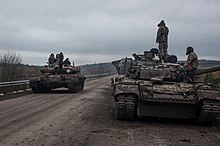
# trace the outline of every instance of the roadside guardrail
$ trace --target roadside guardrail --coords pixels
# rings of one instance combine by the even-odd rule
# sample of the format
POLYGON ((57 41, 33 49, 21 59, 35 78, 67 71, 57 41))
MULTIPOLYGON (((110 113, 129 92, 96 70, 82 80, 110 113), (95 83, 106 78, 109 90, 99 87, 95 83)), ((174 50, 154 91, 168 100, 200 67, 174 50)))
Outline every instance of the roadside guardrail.
POLYGON ((22 81, 18 81, 4 82, 0 82, 0 88, 3 87, 13 86, 22 85, 29 84, 29 80, 20 80, 22 81))
MULTIPOLYGON (((20 80, 22 81, 18 81, 4 82, 0 82, 0 88, 3 87, 15 86, 22 85, 28 85, 29 84, 29 80, 20 80)), ((101 74, 87 75, 84 76, 88 79, 100 77, 106 76, 114 74, 115 73, 103 73, 101 74)))

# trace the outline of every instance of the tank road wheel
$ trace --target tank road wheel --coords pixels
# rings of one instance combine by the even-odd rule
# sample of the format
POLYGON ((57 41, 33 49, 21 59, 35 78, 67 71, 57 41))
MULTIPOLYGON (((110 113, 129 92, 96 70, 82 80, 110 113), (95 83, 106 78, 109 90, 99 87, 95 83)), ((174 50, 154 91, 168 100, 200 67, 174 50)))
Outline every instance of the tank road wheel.
POLYGON ((136 111, 135 108, 136 108, 135 103, 134 97, 131 95, 119 95, 117 105, 116 104, 117 114, 116 112, 117 116, 117 119, 122 120, 128 120, 133 121, 135 118, 136 113, 134 112, 136 111))
POLYGON ((212 125, 213 124, 217 117, 220 113, 220 102, 218 101, 207 100, 203 101, 202 107, 199 116, 198 114, 197 123, 201 124, 210 125, 212 125))

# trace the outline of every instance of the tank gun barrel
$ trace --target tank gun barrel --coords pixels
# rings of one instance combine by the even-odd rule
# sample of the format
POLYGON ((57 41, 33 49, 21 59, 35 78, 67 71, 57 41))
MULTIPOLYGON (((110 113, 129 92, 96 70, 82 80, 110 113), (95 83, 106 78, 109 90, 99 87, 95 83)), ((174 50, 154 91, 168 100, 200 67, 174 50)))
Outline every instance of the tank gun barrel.
POLYGON ((217 66, 203 68, 198 69, 195 71, 195 75, 199 75, 212 72, 219 71, 220 71, 220 65, 215 65, 217 66))

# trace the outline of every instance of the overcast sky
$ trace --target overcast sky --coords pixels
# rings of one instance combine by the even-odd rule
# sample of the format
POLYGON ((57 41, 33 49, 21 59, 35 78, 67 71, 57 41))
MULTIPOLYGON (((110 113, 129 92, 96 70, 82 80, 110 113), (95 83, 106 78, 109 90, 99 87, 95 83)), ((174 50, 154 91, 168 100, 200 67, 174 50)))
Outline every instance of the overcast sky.
POLYGON ((62 51, 65 57, 68 57, 78 65, 105 62, 119 59, 126 56, 130 56, 135 52, 140 54, 144 51, 157 46, 155 42, 157 29, 157 24, 163 19, 166 23, 170 31, 169 35, 168 54, 176 54, 180 60, 186 59, 185 52, 186 47, 190 45, 193 46, 200 59, 216 59, 220 60, 220 0, 142 0, 50 0, 0 0, 0 54, 9 50, 20 54, 23 60, 22 63, 27 64, 41 65, 45 64, 50 53, 58 53, 62 51))

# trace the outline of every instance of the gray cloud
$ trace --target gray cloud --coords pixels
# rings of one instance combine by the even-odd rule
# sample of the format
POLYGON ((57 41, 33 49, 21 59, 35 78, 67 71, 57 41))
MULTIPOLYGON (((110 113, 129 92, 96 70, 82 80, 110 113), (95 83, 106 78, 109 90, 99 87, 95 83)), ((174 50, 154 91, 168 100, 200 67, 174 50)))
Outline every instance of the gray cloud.
POLYGON ((111 61, 126 56, 130 56, 133 52, 141 53, 145 50, 154 47, 158 47, 155 41, 157 25, 161 19, 164 19, 170 29, 169 40, 169 50, 170 54, 177 54, 181 59, 185 59, 185 48, 189 45, 194 46, 200 58, 215 59, 219 59, 220 55, 219 45, 220 31, 219 27, 220 23, 219 9, 220 1, 216 0, 209 1, 205 0, 196 0, 192 1, 188 0, 183 1, 179 0, 172 0, 168 1, 158 0, 113 0, 109 1, 105 0, 84 0, 80 1, 70 0, 40 0, 36 1, 32 0, 19 0, 15 1, 9 0, 0 0, 0 48, 1 52, 7 50, 13 50, 19 52, 23 58, 23 63, 34 64, 44 64, 47 60, 47 58, 51 52, 58 53, 62 51, 78 64, 111 61))

